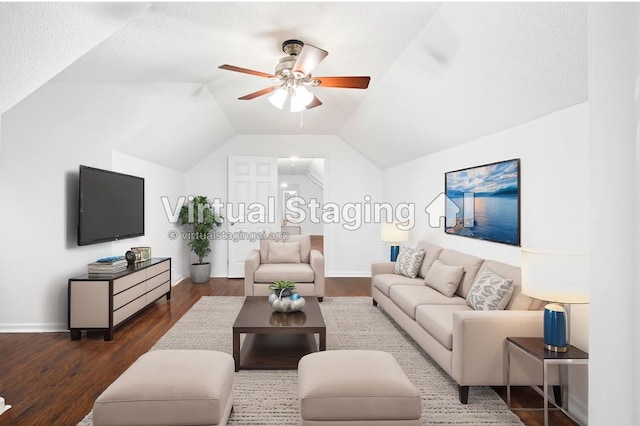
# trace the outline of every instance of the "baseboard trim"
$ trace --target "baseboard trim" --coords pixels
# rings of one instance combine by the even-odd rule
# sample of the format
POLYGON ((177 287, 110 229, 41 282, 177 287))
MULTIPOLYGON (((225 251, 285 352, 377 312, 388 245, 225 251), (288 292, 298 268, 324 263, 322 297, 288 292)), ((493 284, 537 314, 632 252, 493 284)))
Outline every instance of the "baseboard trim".
POLYGON ((333 277, 337 278, 346 277, 370 277, 371 275, 370 271, 326 271, 325 273, 325 277, 333 277))
POLYGON ((576 398, 569 395, 568 400, 569 413, 583 424, 588 424, 588 408, 586 404, 582 401, 576 398))
POLYGON ((179 278, 175 279, 172 275, 172 287, 174 287, 179 284, 183 281, 189 277, 187 276, 183 276, 179 278))
POLYGON ((69 332, 66 324, 58 323, 60 324, 30 323, 4 323, 0 325, 0 333, 27 333, 50 332, 69 332))

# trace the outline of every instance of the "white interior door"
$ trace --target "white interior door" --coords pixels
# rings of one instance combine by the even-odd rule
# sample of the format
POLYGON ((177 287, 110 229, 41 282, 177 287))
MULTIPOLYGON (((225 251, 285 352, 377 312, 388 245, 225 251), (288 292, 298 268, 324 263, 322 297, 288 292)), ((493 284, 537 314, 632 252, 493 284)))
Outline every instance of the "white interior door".
POLYGON ((226 211, 229 222, 228 230, 235 237, 228 240, 228 277, 233 278, 244 277, 244 262, 250 250, 259 247, 259 241, 251 241, 251 237, 263 232, 273 232, 279 230, 276 215, 277 186, 278 180, 277 159, 269 157, 242 157, 236 156, 228 158, 228 201, 233 211, 226 211))

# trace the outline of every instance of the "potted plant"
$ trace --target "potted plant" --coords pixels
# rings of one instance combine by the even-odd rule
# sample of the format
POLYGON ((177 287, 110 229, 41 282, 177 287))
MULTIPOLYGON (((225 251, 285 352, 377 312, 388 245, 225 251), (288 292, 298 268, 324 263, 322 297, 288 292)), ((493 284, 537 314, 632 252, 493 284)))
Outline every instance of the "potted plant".
POLYGON ((295 285, 294 281, 283 280, 279 280, 270 285, 269 288, 272 291, 269 296, 269 301, 273 309, 278 312, 293 312, 300 311, 305 305, 305 300, 298 293, 294 293, 295 285))
MULTIPOLYGON (((284 280, 275 281, 275 282, 269 286, 270 291, 271 290, 273 295, 280 299, 291 296, 292 291, 295 289, 295 283, 292 281, 284 280)), ((272 298, 270 295, 270 299, 272 298)))
POLYGON ((197 256, 199 262, 190 264, 190 275, 193 283, 205 283, 209 281, 211 269, 211 263, 202 260, 211 253, 212 228, 222 225, 223 217, 215 212, 206 196, 196 196, 188 203, 183 205, 180 212, 179 219, 180 223, 189 227, 190 231, 188 246, 193 253, 197 256))

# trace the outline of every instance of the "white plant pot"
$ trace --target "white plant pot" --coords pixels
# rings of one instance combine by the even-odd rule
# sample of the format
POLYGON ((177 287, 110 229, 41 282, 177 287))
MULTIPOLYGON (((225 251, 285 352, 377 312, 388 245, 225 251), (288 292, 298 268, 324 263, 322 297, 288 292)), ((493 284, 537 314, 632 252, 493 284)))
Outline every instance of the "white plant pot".
POLYGON ((192 282, 196 284, 208 283, 210 277, 211 267, 211 263, 207 262, 208 263, 196 264, 190 264, 190 274, 192 282))

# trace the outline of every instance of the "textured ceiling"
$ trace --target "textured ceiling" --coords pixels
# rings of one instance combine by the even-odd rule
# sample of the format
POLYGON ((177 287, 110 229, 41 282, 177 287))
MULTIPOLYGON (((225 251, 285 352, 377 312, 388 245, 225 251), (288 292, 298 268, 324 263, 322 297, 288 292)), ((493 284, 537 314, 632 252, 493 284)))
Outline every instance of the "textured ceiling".
POLYGON ((149 108, 122 124, 128 137, 113 143, 119 151, 180 170, 187 170, 235 134, 336 134, 380 167, 387 167, 521 123, 587 100, 587 4, 572 3, 236 3, 20 3, 0 4, 0 113, 7 110, 43 84, 80 85, 90 95, 103 92, 105 85, 116 85, 127 90, 149 108), (294 37, 329 51, 329 55, 315 70, 313 75, 371 75, 369 90, 318 88, 312 89, 324 104, 300 115, 278 110, 269 104, 266 96, 248 102, 236 98, 271 85, 268 79, 217 69, 223 62, 270 73, 283 53, 281 42, 294 37))
POLYGON ((14 3, 0 3, 0 71, 0 114, 5 112, 114 32, 150 7, 150 3, 40 3, 36 4, 14 3))
POLYGON ((458 144, 479 138, 585 101, 588 97, 587 86, 588 58, 587 5, 575 3, 447 3, 405 50, 341 129, 339 135, 381 167, 391 166, 458 144))

